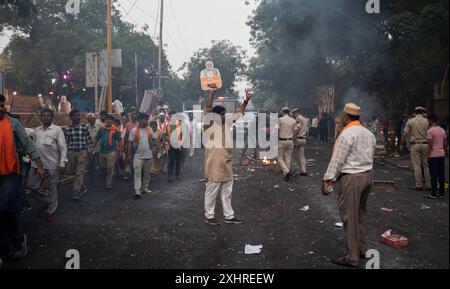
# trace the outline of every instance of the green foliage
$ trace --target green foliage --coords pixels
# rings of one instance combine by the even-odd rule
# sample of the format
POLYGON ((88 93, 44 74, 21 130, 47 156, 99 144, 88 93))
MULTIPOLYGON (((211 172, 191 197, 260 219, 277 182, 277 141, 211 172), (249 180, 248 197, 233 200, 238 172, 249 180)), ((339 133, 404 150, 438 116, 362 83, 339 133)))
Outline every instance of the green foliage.
POLYGON ((293 103, 312 104, 316 103, 314 88, 319 85, 332 82, 339 86, 341 95, 351 87, 356 87, 378 96, 384 105, 394 105, 398 108, 419 103, 424 106, 425 97, 432 94, 432 83, 443 78, 445 67, 448 63, 448 0, 432 0, 428 1, 412 0, 382 1, 381 14, 367 14, 365 10, 366 0, 261 0, 248 24, 251 28, 252 42, 257 51, 257 56, 250 61, 249 74, 251 80, 259 89, 258 95, 262 95, 261 103, 268 97, 273 98, 272 104, 280 105, 287 101, 293 103))
MULTIPOLYGON (((14 77, 17 87, 22 94, 35 94, 52 90, 57 94, 65 94, 69 96, 82 95, 85 84, 85 53, 98 51, 106 48, 106 1, 100 0, 82 1, 79 14, 77 19, 65 12, 66 0, 37 0, 35 6, 31 6, 30 13, 18 23, 13 21, 4 26, 17 28, 2 56, 7 60, 7 72, 14 77), (71 70, 71 79, 69 83, 61 79, 62 72, 71 70), (51 79, 59 75, 59 79, 53 87, 51 79), (76 85, 66 87, 71 82, 76 85)), ((112 42, 113 48, 122 48, 122 68, 113 68, 113 95, 123 94, 125 102, 134 104, 135 87, 135 52, 138 52, 139 70, 138 74, 139 92, 141 97, 145 89, 151 89, 153 82, 143 74, 143 64, 152 63, 156 65, 157 48, 151 37, 145 30, 139 31, 133 25, 122 20, 120 12, 114 8, 112 17, 113 29, 112 42)), ((169 73, 170 67, 164 54, 162 67, 164 76, 169 73)))

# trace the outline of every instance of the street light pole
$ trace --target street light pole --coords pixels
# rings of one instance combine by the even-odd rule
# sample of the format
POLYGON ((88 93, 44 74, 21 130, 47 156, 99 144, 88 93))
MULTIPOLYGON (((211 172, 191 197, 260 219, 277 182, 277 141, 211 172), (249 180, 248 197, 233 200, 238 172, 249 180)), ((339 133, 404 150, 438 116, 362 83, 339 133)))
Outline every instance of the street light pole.
POLYGON ((112 0, 107 0, 107 45, 108 67, 108 85, 106 102, 106 106, 108 113, 112 113, 112 42, 112 34, 112 26, 112 18, 112 0))

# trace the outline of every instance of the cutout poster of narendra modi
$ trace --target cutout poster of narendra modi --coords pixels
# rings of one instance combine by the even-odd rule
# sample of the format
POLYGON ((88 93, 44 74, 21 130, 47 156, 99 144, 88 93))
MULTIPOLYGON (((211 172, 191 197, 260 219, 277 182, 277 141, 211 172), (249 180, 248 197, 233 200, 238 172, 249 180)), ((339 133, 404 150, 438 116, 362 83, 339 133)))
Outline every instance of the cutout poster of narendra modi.
POLYGON ((206 91, 210 89, 210 88, 214 88, 218 89, 222 87, 222 81, 220 73, 218 69, 213 67, 215 66, 214 65, 212 61, 207 61, 205 64, 205 69, 201 71, 200 75, 201 87, 203 91, 206 91))

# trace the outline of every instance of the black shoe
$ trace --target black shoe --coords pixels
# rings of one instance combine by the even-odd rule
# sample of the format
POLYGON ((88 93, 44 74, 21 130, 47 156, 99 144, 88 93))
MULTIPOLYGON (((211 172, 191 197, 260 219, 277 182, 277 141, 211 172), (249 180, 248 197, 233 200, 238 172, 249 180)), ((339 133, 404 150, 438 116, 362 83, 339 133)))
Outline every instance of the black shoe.
POLYGON ((426 198, 433 199, 437 199, 438 197, 438 196, 433 194, 429 194, 424 196, 426 198))
POLYGON ((168 181, 168 183, 172 183, 173 181, 174 180, 169 178, 168 181))
POLYGON ((112 187, 111 186, 107 186, 106 185, 105 190, 110 191, 112 190, 112 187))
POLYGON ((421 187, 412 187, 409 189, 419 191, 423 191, 423 188, 421 187))
POLYGON ((287 182, 289 182, 292 175, 291 171, 290 173, 289 171, 284 177, 284 181, 287 182))
POLYGON ((213 226, 219 226, 220 224, 217 220, 213 218, 209 219, 206 218, 205 221, 206 224, 213 226))
POLYGON ((24 239, 22 245, 22 249, 17 251, 12 254, 11 259, 16 260, 18 260, 22 259, 28 255, 27 238, 26 234, 25 236, 24 234, 24 239))
POLYGON ((331 262, 337 265, 353 268, 358 268, 358 266, 355 266, 350 264, 346 262, 345 257, 341 257, 339 258, 334 259, 330 260, 333 261, 331 262))
POLYGON ((301 176, 307 176, 309 175, 305 172, 306 173, 301 173, 301 176))
POLYGON ((32 210, 32 209, 31 205, 27 204, 28 205, 23 206, 21 210, 22 212, 26 212, 27 211, 32 210))
POLYGON ((79 201, 80 197, 80 193, 76 192, 74 192, 72 198, 72 200, 77 201, 79 201))
POLYGON ((244 221, 237 218, 234 218, 230 219, 226 219, 223 221, 227 224, 243 224, 244 222, 244 221))

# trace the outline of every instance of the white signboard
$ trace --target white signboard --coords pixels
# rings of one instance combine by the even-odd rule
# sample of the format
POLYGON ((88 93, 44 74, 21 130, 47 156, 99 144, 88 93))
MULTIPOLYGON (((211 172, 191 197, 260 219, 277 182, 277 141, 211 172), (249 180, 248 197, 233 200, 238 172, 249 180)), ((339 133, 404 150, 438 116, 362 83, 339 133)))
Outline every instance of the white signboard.
MULTIPOLYGON (((103 50, 98 53, 86 53, 86 87, 95 87, 96 64, 98 68, 98 87, 106 87, 108 84, 108 63, 107 50, 103 50), (96 59, 96 55, 98 55, 98 62, 96 59)), ((121 68, 122 66, 122 60, 121 49, 112 49, 112 67, 116 67, 121 68)))
POLYGON ((95 87, 96 73, 96 53, 86 53, 86 87, 95 87))

